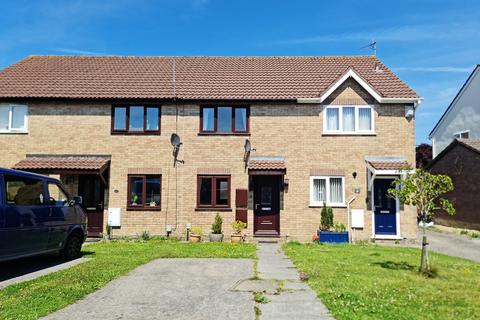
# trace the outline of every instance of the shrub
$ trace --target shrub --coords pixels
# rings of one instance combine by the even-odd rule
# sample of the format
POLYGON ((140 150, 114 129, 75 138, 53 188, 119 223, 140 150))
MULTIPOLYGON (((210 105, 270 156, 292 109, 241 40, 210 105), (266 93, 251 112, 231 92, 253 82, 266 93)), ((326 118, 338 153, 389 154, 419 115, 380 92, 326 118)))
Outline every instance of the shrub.
POLYGON ((220 216, 218 212, 215 217, 214 223, 212 225, 212 233, 215 234, 221 234, 222 232, 222 226, 223 220, 221 216, 220 216))
POLYGON ((242 230, 246 228, 246 223, 243 222, 239 220, 235 220, 237 221, 233 221, 231 225, 233 229, 235 234, 239 234, 243 231, 242 230))
POLYGON ((333 212, 332 208, 326 206, 325 202, 324 204, 321 213, 321 224, 320 229, 323 231, 327 231, 331 229, 333 225, 333 212))
POLYGON ((333 226, 333 227, 336 233, 337 232, 345 232, 346 230, 346 226, 342 223, 335 223, 333 226))
POLYGON ((144 230, 146 231, 143 231, 141 235, 141 239, 144 241, 148 241, 150 239, 150 235, 148 231, 144 230))
POLYGON ((192 234, 197 235, 201 235, 203 234, 203 230, 202 227, 198 226, 196 227, 192 227, 190 231, 191 233, 192 234))

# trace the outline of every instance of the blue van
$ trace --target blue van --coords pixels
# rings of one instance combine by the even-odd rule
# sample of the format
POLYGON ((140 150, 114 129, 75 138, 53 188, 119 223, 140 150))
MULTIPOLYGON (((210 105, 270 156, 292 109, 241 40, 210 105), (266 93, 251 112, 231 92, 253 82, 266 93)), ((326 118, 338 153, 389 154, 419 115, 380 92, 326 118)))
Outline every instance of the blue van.
POLYGON ((47 176, 15 170, 0 168, 0 261, 3 261, 50 252, 58 252, 67 260, 71 260, 80 256, 81 247, 87 236, 86 227, 86 215, 80 206, 81 202, 81 197, 72 197, 67 193, 59 180, 47 176))

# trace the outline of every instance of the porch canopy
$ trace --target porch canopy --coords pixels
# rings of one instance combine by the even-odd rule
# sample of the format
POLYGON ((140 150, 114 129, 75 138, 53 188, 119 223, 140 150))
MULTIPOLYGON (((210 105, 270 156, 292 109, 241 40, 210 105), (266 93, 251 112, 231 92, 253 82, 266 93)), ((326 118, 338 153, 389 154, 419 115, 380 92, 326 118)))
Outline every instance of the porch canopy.
POLYGON ((414 171, 411 165, 407 162, 406 157, 365 157, 366 165, 368 172, 367 178, 368 184, 368 190, 370 191, 376 176, 400 176, 414 171))
POLYGON ((248 169, 249 175, 286 175, 286 170, 285 157, 277 157, 250 157, 248 164, 248 169))
POLYGON ((40 154, 28 154, 26 158, 22 160, 13 166, 13 169, 40 172, 50 174, 93 174, 100 175, 101 178, 105 183, 104 172, 109 168, 111 156, 107 155, 62 155, 40 154))

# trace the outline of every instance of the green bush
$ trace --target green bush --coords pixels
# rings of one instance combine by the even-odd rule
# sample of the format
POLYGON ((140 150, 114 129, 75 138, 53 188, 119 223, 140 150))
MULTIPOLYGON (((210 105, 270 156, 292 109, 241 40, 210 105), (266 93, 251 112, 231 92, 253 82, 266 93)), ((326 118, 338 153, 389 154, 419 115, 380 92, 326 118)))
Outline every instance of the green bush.
POLYGON ((212 233, 215 234, 221 234, 222 232, 222 226, 223 220, 221 216, 220 216, 218 212, 215 217, 214 222, 212 225, 212 233))
POLYGON ((346 230, 346 226, 342 223, 335 223, 333 226, 333 227, 336 233, 337 232, 345 232, 346 230))
POLYGON ((332 228, 333 224, 333 212, 332 208, 326 206, 325 202, 324 204, 321 213, 321 224, 320 229, 323 231, 328 231, 332 228))
POLYGON ((191 234, 196 235, 203 235, 203 231, 202 227, 198 226, 196 227, 192 227, 190 231, 191 234))
POLYGON ((233 230, 235 234, 241 234, 242 230, 246 228, 246 223, 243 222, 239 220, 235 220, 237 221, 233 221, 231 225, 233 230))

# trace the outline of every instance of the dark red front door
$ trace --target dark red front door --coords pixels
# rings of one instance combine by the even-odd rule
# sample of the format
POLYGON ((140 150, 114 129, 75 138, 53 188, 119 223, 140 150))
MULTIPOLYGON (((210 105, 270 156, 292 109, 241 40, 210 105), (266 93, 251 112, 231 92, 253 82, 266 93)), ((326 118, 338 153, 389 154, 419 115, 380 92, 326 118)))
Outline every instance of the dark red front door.
POLYGON ((254 200, 254 236, 280 236, 280 190, 281 176, 275 175, 270 176, 253 176, 254 200))
POLYGON ((104 186, 99 176, 97 175, 79 175, 79 189, 78 193, 82 198, 82 206, 86 213, 88 218, 87 227, 88 237, 100 237, 103 230, 104 186))

